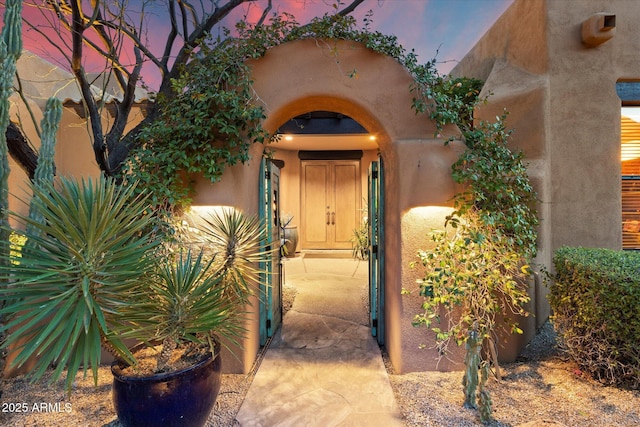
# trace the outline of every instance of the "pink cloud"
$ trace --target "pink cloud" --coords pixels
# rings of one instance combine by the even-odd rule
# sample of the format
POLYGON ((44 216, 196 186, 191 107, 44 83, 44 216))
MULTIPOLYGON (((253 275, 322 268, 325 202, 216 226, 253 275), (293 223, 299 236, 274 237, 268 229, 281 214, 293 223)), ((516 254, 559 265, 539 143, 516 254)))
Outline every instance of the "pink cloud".
MULTIPOLYGON (((367 0, 356 9, 354 15, 360 22, 370 9, 373 13, 371 28, 386 34, 396 35, 403 46, 408 50, 415 49, 421 61, 425 62, 433 58, 439 48, 438 61, 460 60, 467 52, 514 0, 367 0)), ((333 7, 335 0, 273 0, 273 13, 287 12, 293 14, 298 22, 305 24, 314 17, 336 12, 333 7)), ((64 68, 68 67, 62 55, 50 47, 36 31, 24 27, 24 47, 64 68)), ((226 18, 223 24, 231 29, 238 20, 245 18, 250 22, 256 22, 262 14, 267 0, 261 0, 242 4, 226 18)), ((54 27, 58 22, 50 16, 43 15, 39 9, 29 3, 40 4, 40 0, 30 0, 24 3, 24 14, 41 28, 54 27)), ((159 28, 166 28, 166 17, 158 10, 149 15, 152 22, 151 31, 157 32, 159 28)), ((161 31, 162 36, 155 40, 153 32, 147 34, 152 49, 156 55, 162 54, 165 31, 161 31)), ((104 63, 92 55, 85 65, 98 71, 104 63)), ((159 77, 157 72, 147 71, 145 77, 149 85, 157 84, 159 77)), ((456 62, 447 62, 439 65, 440 72, 448 72, 456 62)), ((59 45, 68 45, 69 39, 63 37, 56 40, 59 45)), ((135 6, 135 1, 129 3, 135 6)))

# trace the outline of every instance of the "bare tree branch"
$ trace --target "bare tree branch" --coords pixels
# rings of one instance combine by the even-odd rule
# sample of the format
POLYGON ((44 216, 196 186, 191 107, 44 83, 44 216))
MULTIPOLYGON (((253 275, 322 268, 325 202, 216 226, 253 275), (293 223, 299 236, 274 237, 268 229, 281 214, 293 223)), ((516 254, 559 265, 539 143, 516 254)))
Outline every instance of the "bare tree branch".
POLYGON ((256 25, 259 26, 263 25, 264 21, 265 21, 268 15, 268 14, 272 8, 272 0, 269 0, 267 5, 263 11, 263 12, 259 20, 256 25))
POLYGON ((7 145, 9 152, 12 157, 31 179, 33 180, 38 160, 38 156, 21 132, 19 128, 15 123, 11 122, 6 131, 7 145))
MULTIPOLYGON (((24 2, 41 10, 42 19, 46 20, 48 28, 25 21, 32 31, 59 52, 59 56, 67 61, 78 85, 89 120, 91 137, 96 160, 100 168, 109 176, 118 172, 130 149, 138 143, 136 137, 141 128, 157 116, 157 104, 150 105, 144 120, 131 130, 125 130, 135 101, 136 87, 140 84, 143 66, 153 65, 160 75, 158 94, 171 96, 171 79, 178 77, 182 67, 190 61, 192 53, 205 39, 212 29, 240 5, 256 0, 222 0, 193 2, 189 0, 166 0, 162 2, 141 1, 136 10, 128 9, 130 3, 93 0, 29 0, 24 2), (160 44, 161 56, 155 55, 152 46, 145 38, 149 30, 150 17, 162 7, 169 30, 160 44), (109 79, 113 79, 120 89, 121 100, 116 102, 116 118, 108 124, 104 122, 102 108, 107 95, 109 79), (90 78, 84 66, 89 54, 94 52, 105 60, 105 70, 98 79, 90 78), (97 96, 90 86, 99 81, 102 87, 102 94, 97 96), (129 58, 132 63, 126 63, 124 58, 129 58)), ((347 15, 365 0, 354 0, 337 14, 347 15)), ((269 0, 257 25, 263 25, 272 9, 272 0, 269 0)))
POLYGON ((339 10, 338 15, 345 16, 351 13, 355 10, 357 6, 358 6, 365 1, 363 0, 354 0, 352 3, 340 11, 339 10))
POLYGON ((164 51, 161 62, 158 66, 163 70, 162 75, 166 74, 168 67, 168 63, 173 45, 178 34, 176 12, 175 5, 175 1, 171 0, 168 4, 169 10, 169 16, 170 20, 171 30, 167 38, 164 51))
POLYGON ((106 152, 107 148, 105 143, 101 120, 100 111, 93 96, 82 62, 83 56, 84 38, 83 34, 85 30, 84 23, 84 15, 82 11, 82 4, 81 0, 72 0, 71 6, 72 14, 71 28, 72 30, 72 45, 71 70, 77 81, 81 91, 85 106, 89 114, 90 123, 93 136, 93 147, 96 160, 99 166, 107 175, 111 175, 111 170, 106 152))

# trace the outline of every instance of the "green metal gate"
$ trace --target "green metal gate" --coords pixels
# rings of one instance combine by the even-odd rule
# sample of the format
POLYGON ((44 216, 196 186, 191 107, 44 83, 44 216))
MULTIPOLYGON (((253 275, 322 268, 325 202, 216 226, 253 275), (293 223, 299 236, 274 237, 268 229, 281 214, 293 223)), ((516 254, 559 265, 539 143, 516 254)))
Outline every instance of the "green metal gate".
POLYGON ((261 165, 259 190, 260 198, 260 217, 266 226, 267 240, 267 248, 270 252, 270 259, 260 266, 262 270, 260 304, 260 344, 265 345, 268 339, 273 335, 282 321, 282 279, 280 257, 280 251, 281 233, 279 208, 280 196, 279 182, 280 176, 280 170, 271 161, 263 158, 261 165))
POLYGON ((370 244, 369 251, 369 293, 370 323, 372 334, 380 345, 384 344, 385 337, 384 322, 384 207, 384 186, 383 165, 382 158, 370 165, 368 176, 368 201, 369 235, 370 244))

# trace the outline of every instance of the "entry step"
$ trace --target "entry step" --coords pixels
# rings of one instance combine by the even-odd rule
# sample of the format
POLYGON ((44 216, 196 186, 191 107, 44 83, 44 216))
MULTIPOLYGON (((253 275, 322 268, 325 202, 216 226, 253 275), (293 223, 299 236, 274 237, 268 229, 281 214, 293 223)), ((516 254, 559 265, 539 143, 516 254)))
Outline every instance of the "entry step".
POLYGON ((300 256, 307 258, 352 258, 353 254, 351 250, 304 250, 300 252, 300 256))

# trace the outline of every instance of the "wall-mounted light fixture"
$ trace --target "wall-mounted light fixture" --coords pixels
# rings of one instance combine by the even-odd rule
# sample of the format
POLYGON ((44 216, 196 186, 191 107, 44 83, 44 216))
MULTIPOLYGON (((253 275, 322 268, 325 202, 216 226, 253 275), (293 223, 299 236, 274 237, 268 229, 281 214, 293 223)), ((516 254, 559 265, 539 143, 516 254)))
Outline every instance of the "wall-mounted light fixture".
POLYGON ((611 39, 615 35, 616 21, 616 14, 601 12, 591 16, 582 23, 582 42, 589 47, 595 47, 611 39))

